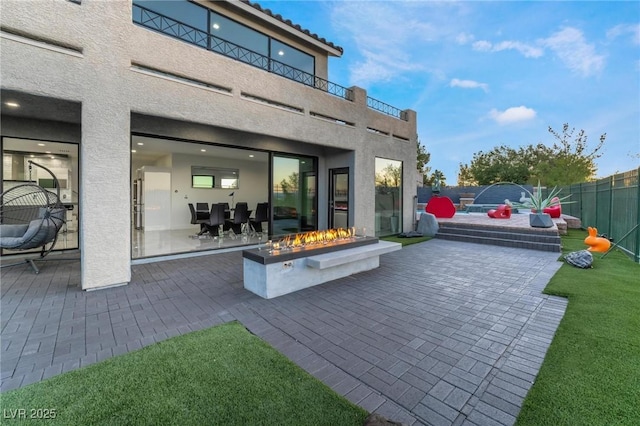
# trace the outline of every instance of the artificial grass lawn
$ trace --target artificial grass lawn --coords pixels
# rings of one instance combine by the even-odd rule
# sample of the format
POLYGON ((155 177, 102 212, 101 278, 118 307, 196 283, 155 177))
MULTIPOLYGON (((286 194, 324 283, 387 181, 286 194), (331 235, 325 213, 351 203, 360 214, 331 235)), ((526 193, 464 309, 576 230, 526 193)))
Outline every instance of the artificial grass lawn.
POLYGON ((69 425, 95 425, 99 424, 200 425, 214 424, 235 425, 362 425, 367 414, 364 410, 352 404, 298 367, 262 340, 251 334, 238 323, 230 323, 166 340, 134 352, 123 355, 16 390, 2 394, 3 424, 11 424, 6 413, 23 407, 29 417, 30 409, 56 409, 56 419, 46 421, 69 425))
POLYGON ((417 243, 423 242, 431 239, 433 237, 422 236, 424 237, 412 237, 406 238, 398 237, 397 235, 393 235, 391 236, 387 236, 379 238, 382 240, 400 243, 404 246, 417 243))
MULTIPOLYGON (((613 251, 602 260, 602 253, 594 253, 593 269, 582 270, 565 263, 551 280, 544 292, 548 294, 568 297, 568 307, 550 347, 535 383, 526 398, 517 420, 517 425, 640 425, 640 266, 619 251, 613 251)), ((564 253, 585 249, 584 240, 588 232, 579 230, 569 230, 568 236, 562 238, 564 253)))

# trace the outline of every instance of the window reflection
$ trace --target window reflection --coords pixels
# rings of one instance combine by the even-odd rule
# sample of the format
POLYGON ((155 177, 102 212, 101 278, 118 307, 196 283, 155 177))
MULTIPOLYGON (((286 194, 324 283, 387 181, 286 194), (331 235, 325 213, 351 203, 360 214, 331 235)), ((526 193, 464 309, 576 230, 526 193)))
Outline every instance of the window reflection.
POLYGON ((382 236, 395 234, 399 233, 402 228, 401 218, 402 216, 402 162, 383 158, 375 158, 375 232, 376 236, 382 236))
POLYGON ((150 10, 183 23, 200 30, 207 31, 207 9, 187 1, 172 1, 150 0, 134 0, 133 3, 150 10))
POLYGON ((273 186, 272 190, 273 210, 273 235, 281 235, 317 229, 316 172, 315 159, 308 157, 273 156, 273 186))
POLYGON ((313 56, 304 53, 292 47, 273 39, 271 41, 271 58, 297 69, 304 71, 310 74, 314 74, 314 60, 313 56))
POLYGON ((268 55, 268 37, 248 27, 238 23, 214 12, 211 12, 211 26, 210 33, 215 36, 263 55, 268 55))

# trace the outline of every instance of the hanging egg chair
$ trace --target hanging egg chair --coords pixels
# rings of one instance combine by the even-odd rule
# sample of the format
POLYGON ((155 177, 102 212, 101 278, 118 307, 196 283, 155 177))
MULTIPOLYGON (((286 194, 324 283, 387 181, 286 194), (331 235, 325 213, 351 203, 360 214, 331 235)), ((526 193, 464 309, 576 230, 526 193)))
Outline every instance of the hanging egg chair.
MULTIPOLYGON (((41 248, 39 257, 24 260, 30 264, 36 274, 40 272, 33 261, 44 258, 54 248, 58 234, 64 224, 66 210, 59 197, 59 186, 57 178, 49 169, 29 160, 29 167, 30 173, 32 165, 43 168, 52 175, 57 192, 53 193, 34 183, 26 183, 15 186, 0 194, 0 248, 4 250, 17 251, 31 250, 41 248)), ((2 267, 18 265, 24 262, 9 264, 3 264, 2 267)))

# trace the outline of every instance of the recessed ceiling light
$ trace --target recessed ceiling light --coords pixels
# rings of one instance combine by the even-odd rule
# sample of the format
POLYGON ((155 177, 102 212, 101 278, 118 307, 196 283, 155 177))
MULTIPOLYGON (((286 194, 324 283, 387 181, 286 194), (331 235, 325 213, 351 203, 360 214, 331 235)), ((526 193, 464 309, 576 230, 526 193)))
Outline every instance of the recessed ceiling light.
POLYGON ((217 30, 217 29, 221 28, 220 27, 218 23, 214 23, 212 26, 213 28, 217 30))
POLYGON ((43 143, 39 143, 36 145, 41 146, 45 146, 45 144, 43 143))
POLYGON ((45 151, 45 153, 50 154, 51 154, 51 151, 45 151))
POLYGON ((250 158, 254 158, 254 155, 252 154, 249 155, 250 158))
POLYGON ((134 149, 131 150, 132 153, 136 153, 137 151, 134 149))
POLYGON ((142 146, 145 144, 142 142, 138 142, 137 144, 138 146, 142 146))
POLYGON ((30 155, 31 158, 35 158, 35 155, 33 154, 30 155))
POLYGON ((50 156, 51 159, 55 159, 55 156, 51 155, 53 156, 50 156))
POLYGON ((201 152, 206 152, 206 149, 200 149, 201 152))
POLYGON ((279 56, 283 56, 284 55, 284 51, 283 50, 279 50, 278 53, 279 56))
POLYGON ((13 102, 9 101, 4 103, 6 104, 5 105, 9 107, 16 108, 20 106, 17 102, 13 102))

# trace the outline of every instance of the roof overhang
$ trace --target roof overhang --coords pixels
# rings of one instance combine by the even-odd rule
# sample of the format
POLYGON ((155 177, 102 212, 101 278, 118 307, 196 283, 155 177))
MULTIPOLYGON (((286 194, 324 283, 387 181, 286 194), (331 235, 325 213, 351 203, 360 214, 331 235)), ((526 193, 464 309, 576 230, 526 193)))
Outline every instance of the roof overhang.
POLYGON ((341 57, 343 52, 342 48, 321 38, 317 34, 313 34, 288 20, 286 20, 279 15, 272 15, 269 9, 264 9, 256 3, 251 3, 247 0, 225 0, 230 4, 248 14, 260 20, 265 21, 283 31, 303 40, 308 43, 324 51, 329 55, 341 57))

